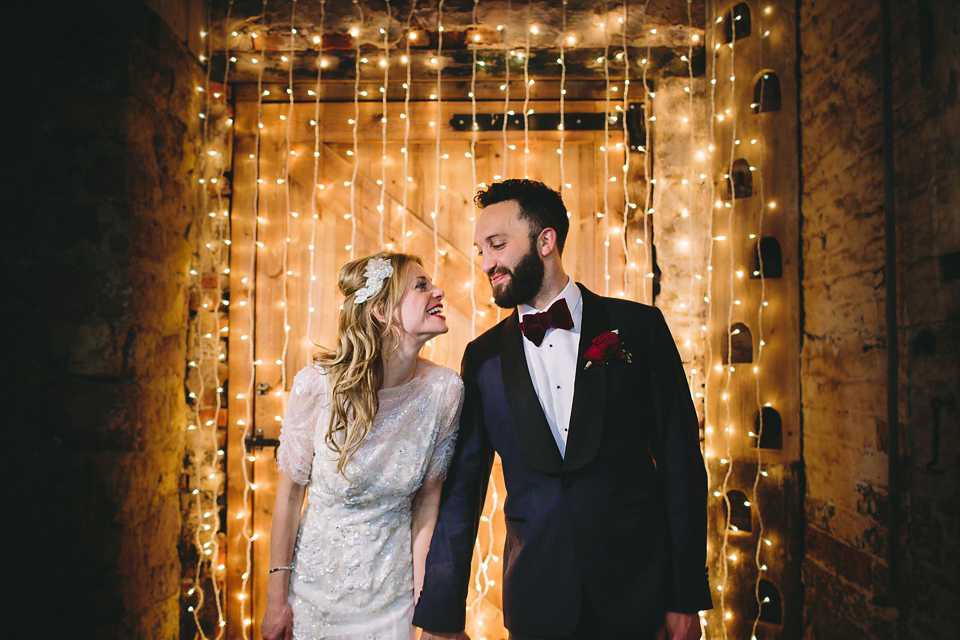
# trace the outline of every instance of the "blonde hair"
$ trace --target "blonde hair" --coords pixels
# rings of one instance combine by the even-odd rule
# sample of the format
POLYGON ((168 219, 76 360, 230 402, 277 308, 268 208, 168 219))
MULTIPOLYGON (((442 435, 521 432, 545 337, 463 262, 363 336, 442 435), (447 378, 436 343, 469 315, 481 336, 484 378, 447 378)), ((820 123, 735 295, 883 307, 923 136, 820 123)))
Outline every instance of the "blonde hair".
POLYGON ((379 407, 378 393, 383 383, 385 357, 399 344, 393 317, 404 293, 410 267, 414 264, 423 265, 419 257, 402 253, 381 252, 345 264, 339 272, 338 287, 346 298, 339 315, 338 326, 338 343, 335 350, 324 349, 313 357, 314 364, 326 367, 331 401, 331 419, 325 439, 327 446, 339 455, 337 470, 341 474, 368 435, 379 407), (393 268, 393 275, 385 280, 381 289, 362 303, 355 303, 355 294, 368 283, 364 271, 369 261, 376 258, 388 260, 393 268))

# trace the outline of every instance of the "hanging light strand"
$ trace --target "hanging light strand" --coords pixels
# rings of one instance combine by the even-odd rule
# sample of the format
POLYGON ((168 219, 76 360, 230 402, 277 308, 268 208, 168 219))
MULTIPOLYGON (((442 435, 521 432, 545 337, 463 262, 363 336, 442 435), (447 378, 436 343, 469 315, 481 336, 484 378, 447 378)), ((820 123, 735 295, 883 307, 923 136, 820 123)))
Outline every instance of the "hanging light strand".
MULTIPOLYGON (((216 347, 213 352, 218 354, 212 363, 213 375, 216 386, 213 415, 209 425, 210 429, 208 436, 215 469, 220 472, 223 451, 219 447, 218 431, 223 389, 219 371, 219 361, 226 358, 226 353, 219 353, 221 345, 226 345, 221 340, 222 333, 229 328, 220 324, 220 308, 227 303, 223 296, 220 268, 224 261, 225 252, 229 261, 229 251, 224 250, 229 244, 231 220, 227 212, 223 192, 226 167, 226 161, 221 156, 216 183, 217 211, 221 212, 220 222, 216 226, 214 244, 216 248, 212 262, 216 275, 215 335, 216 347)), ((218 534, 221 526, 218 498, 223 486, 223 472, 217 474, 208 511, 211 531, 209 554, 214 598, 217 610, 217 640, 226 633, 226 622, 223 599, 218 574, 224 567, 219 563, 220 543, 218 534)), ((221 147, 225 148, 233 120, 228 118, 221 138, 221 147)), ((225 64, 221 91, 226 92, 228 87, 230 64, 225 64)), ((224 25, 228 25, 232 14, 233 0, 229 0, 224 25)), ((227 96, 223 93, 224 114, 229 115, 227 96)), ((229 59, 229 48, 225 46, 224 57, 229 59)), ((210 64, 206 72, 209 79, 210 64)))
POLYGON ((624 68, 622 106, 620 116, 622 131, 623 164, 622 168, 623 205, 620 237, 624 263, 621 286, 625 296, 629 293, 630 254, 628 246, 628 231, 629 214, 632 206, 629 190, 629 174, 631 158, 630 151, 630 140, 627 122, 627 114, 629 109, 630 63, 628 44, 628 2, 624 0, 622 12, 622 53, 624 68))
POLYGON ((609 251, 610 244, 609 205, 609 149, 610 99, 611 85, 609 63, 609 26, 607 22, 609 18, 608 4, 605 0, 603 4, 604 23, 603 28, 604 45, 603 66, 605 85, 604 97, 605 101, 604 114, 603 144, 601 148, 603 160, 603 185, 602 189, 603 201, 603 208, 602 213, 604 246, 603 250, 604 260, 604 295, 609 297, 609 288, 611 276, 610 272, 609 251))
POLYGON ((293 214, 291 204, 290 166, 291 158, 294 153, 291 142, 291 129, 293 118, 294 102, 293 71, 295 51, 296 25, 296 12, 297 0, 291 0, 291 11, 288 56, 289 60, 288 73, 288 84, 286 91, 288 99, 285 123, 284 188, 285 203, 284 218, 284 239, 282 257, 281 303, 283 311, 283 330, 281 356, 279 360, 281 385, 281 390, 287 390, 287 379, 286 375, 290 328, 288 295, 290 270, 289 265, 289 254, 291 238, 291 222, 293 214))
MULTIPOLYGON (((404 86, 404 104, 403 108, 404 134, 403 145, 401 149, 403 169, 401 225, 401 246, 403 251, 407 251, 407 244, 408 232, 407 228, 408 216, 408 185, 411 179, 409 175, 409 149, 410 127, 410 114, 409 109, 411 93, 411 84, 412 80, 411 73, 411 59, 410 36, 405 39, 405 54, 404 59, 406 76, 404 86)), ((405 33, 410 35, 412 20, 416 4, 412 1, 406 24, 405 33)))
POLYGON ((388 124, 387 107, 387 94, 389 87, 389 70, 390 60, 389 51, 390 47, 389 36, 389 29, 392 17, 390 1, 385 0, 386 14, 386 28, 381 29, 383 37, 383 67, 384 71, 383 84, 380 89, 381 97, 381 166, 380 191, 378 209, 379 215, 378 248, 384 249, 384 236, 386 187, 387 147, 387 128, 388 124))
POLYGON ((507 0, 506 17, 505 23, 503 28, 504 54, 504 74, 505 78, 504 83, 501 88, 504 90, 504 98, 503 117, 501 130, 503 151, 502 152, 502 167, 500 176, 494 176, 495 180, 502 179, 508 176, 508 166, 509 146, 507 134, 508 122, 510 115, 510 62, 511 54, 509 41, 510 27, 509 29, 512 7, 512 0, 507 0))
MULTIPOLYGON (((715 232, 715 215, 712 207, 715 197, 715 180, 707 175, 706 170, 700 175, 708 186, 710 207, 707 216, 709 223, 709 240, 707 252, 707 269, 704 300, 706 304, 706 320, 703 326, 706 337, 706 363, 713 368, 714 356, 714 338, 716 334, 714 311, 715 306, 713 269, 716 251, 715 232)), ((715 447, 721 432, 715 429, 712 422, 716 420, 713 414, 715 393, 713 389, 715 376, 710 368, 704 374, 704 415, 708 486, 714 488, 714 483, 709 462, 711 458, 717 458, 715 447)), ((715 174, 716 169, 713 165, 712 153, 716 137, 716 119, 713 115, 716 109, 717 47, 709 46, 716 38, 716 33, 707 26, 705 33, 710 74, 708 130, 709 149, 711 153, 709 160, 711 169, 715 174)), ((723 636, 726 634, 724 621, 726 612, 721 598, 721 606, 717 616, 723 636)), ((724 575, 717 577, 723 581, 717 586, 721 597, 726 587, 724 575)), ((725 546, 717 556, 723 556, 726 550, 725 546)), ((713 495, 717 495, 720 491, 712 490, 713 495)), ((721 495, 721 499, 726 501, 726 497, 721 495)), ((713 15, 712 10, 707 16, 713 15)))
POLYGON ((526 11, 525 45, 523 59, 524 91, 523 116, 523 122, 524 126, 523 133, 524 139, 522 161, 522 166, 523 174, 525 179, 529 178, 528 167, 528 157, 530 153, 529 144, 529 116, 531 111, 529 107, 530 95, 530 89, 532 81, 529 76, 530 40, 531 31, 533 27, 531 23, 531 0, 527 0, 526 11))
MULTIPOLYGON (((764 428, 762 391, 761 387, 762 359, 765 343, 763 327, 763 313, 766 306, 766 287, 763 258, 760 244, 763 238, 763 225, 765 211, 767 207, 764 188, 765 147, 764 142, 763 119, 758 112, 755 122, 759 156, 757 176, 759 205, 757 223, 756 242, 757 268, 760 288, 759 301, 757 308, 757 355, 755 361, 755 398, 757 410, 757 423, 755 435, 756 469, 751 495, 751 511, 755 512, 758 525, 757 541, 754 556, 757 577, 754 586, 754 594, 757 604, 757 613, 753 621, 751 637, 756 637, 758 627, 763 606, 760 595, 760 585, 763 578, 765 565, 761 558, 765 537, 764 523, 759 494, 759 484, 764 473, 762 450, 760 446, 764 428)), ((758 65, 760 72, 764 71, 763 46, 758 46, 758 65)), ((758 33, 765 33, 763 21, 763 12, 758 12, 758 33)), ((759 102, 762 106, 765 84, 761 79, 759 102)))
POLYGON ((641 82, 644 93, 644 129, 645 133, 643 162, 644 180, 644 206, 642 216, 642 263, 645 274, 645 280, 641 292, 641 302, 648 302, 647 294, 648 288, 652 291, 652 279, 654 275, 652 268, 652 251, 649 246, 652 244, 651 217, 654 211, 652 206, 653 196, 652 160, 650 151, 651 147, 651 126, 655 116, 651 116, 655 93, 650 91, 648 83, 648 63, 652 55, 652 44, 647 24, 649 0, 644 6, 642 28, 647 41, 646 57, 641 60, 641 82), (651 271, 646 271, 649 264, 651 271))
MULTIPOLYGON (((472 118, 471 123, 470 159, 472 184, 474 188, 478 188, 478 181, 476 160, 478 132, 476 88, 478 55, 477 45, 473 45, 472 50, 471 87, 470 93, 472 118)), ((476 325, 478 313, 476 295, 476 270, 471 260, 468 264, 470 272, 469 284, 471 305, 471 340, 476 336, 476 325)), ((473 0, 472 22, 475 29, 479 25, 478 14, 479 0, 473 0)), ((471 237, 475 237, 476 225, 476 208, 471 198, 472 213, 471 211, 472 233, 471 237)))
MULTIPOLYGON (((253 549, 252 493, 254 484, 251 477, 251 470, 245 443, 252 427, 254 411, 253 400, 257 370, 255 360, 256 326, 255 309, 259 237, 259 205, 261 177, 260 167, 261 142, 263 125, 263 78, 265 63, 258 66, 257 89, 257 124, 254 155, 255 183, 252 207, 252 244, 250 250, 248 301, 247 308, 250 336, 248 340, 248 356, 251 363, 250 376, 243 398, 244 406, 243 432, 240 440, 243 453, 240 463, 244 485, 241 518, 245 560, 244 571, 241 577, 241 589, 238 595, 243 640, 249 640, 249 626, 246 612, 251 593, 249 586, 253 565, 252 557, 253 549)), ((261 58, 265 58, 266 37, 257 39, 261 42, 261 58)), ((262 15, 265 21, 267 0, 263 0, 262 15)))
POLYGON ((434 209, 432 213, 432 224, 434 251, 433 270, 433 280, 436 281, 439 267, 440 255, 438 228, 440 209, 440 191, 444 188, 441 182, 441 134, 443 125, 442 110, 442 97, 441 88, 443 29, 442 17, 444 0, 439 0, 437 8, 437 22, 438 36, 436 80, 435 165, 435 186, 434 209))
MULTIPOLYGON (((216 300, 211 313, 202 311, 195 316, 188 333, 191 338, 190 353, 195 359, 189 364, 196 365, 198 385, 195 403, 188 405, 192 415, 188 416, 187 441, 192 453, 192 467, 196 472, 193 491, 196 523, 193 540, 197 553, 194 584, 187 592, 187 597, 196 594, 196 604, 188 606, 200 638, 207 638, 200 622, 200 613, 206 602, 206 594, 203 585, 204 565, 209 566, 215 599, 220 610, 215 557, 209 548, 217 544, 217 528, 206 524, 204 500, 211 496, 210 502, 215 505, 219 486, 216 473, 204 470, 208 460, 213 457, 212 469, 217 470, 216 455, 211 456, 203 422, 203 409, 206 396, 206 370, 211 369, 210 374, 219 384, 216 359, 209 368, 205 355, 209 351, 204 342, 203 324, 206 316, 211 314, 215 327, 219 325, 219 308, 220 292, 217 260, 221 244, 217 237, 218 220, 215 212, 210 211, 211 221, 198 217, 197 266, 190 271, 200 277, 190 285, 199 288, 202 309, 207 310, 207 293, 204 289, 204 276, 209 269, 215 274, 216 300), (203 482, 211 476, 214 481, 212 490, 202 490, 203 482), (207 537, 205 531, 213 531, 207 537), (214 242, 204 242, 210 238, 214 242)), ((204 115, 202 126, 203 152, 200 157, 202 212, 211 209, 209 188, 205 179, 211 172, 212 157, 223 157, 213 149, 210 132, 213 109, 210 81, 211 65, 205 64, 204 86, 198 88, 204 92, 204 115)), ((210 53, 209 41, 204 37, 204 54, 199 57, 201 62, 205 62, 210 53)), ((219 341, 219 332, 212 334, 214 354, 219 341)), ((210 10, 208 6, 206 18, 207 29, 201 34, 209 32, 210 10)), ((213 445, 216 452, 215 422, 213 445)), ((211 182, 217 184, 218 180, 214 178, 211 182)))
MULTIPOLYGON (((734 240, 737 236, 735 225, 735 213, 738 209, 733 185, 731 172, 735 158, 738 117, 738 110, 731 108, 730 114, 730 146, 727 161, 727 182, 730 190, 726 224, 728 273, 727 296, 727 313, 724 331, 726 338, 726 357, 727 365, 724 370, 723 397, 730 398, 724 402, 726 466, 721 490, 727 509, 721 553, 723 581, 724 588, 720 596, 722 612, 726 609, 727 582, 730 576, 730 555, 727 551, 731 529, 732 507, 729 495, 729 489, 734 467, 732 445, 735 433, 731 420, 732 416, 730 396, 734 366, 732 355, 734 307, 739 303, 735 294, 735 263, 734 240)), ((731 74, 729 89, 725 92, 733 108, 733 100, 736 95, 735 71, 735 46, 731 46, 729 68, 731 74)), ((726 625, 724 625, 724 636, 726 636, 726 625)))
POLYGON ((310 242, 308 246, 309 258, 309 280, 307 288, 307 302, 306 335, 308 343, 312 337, 312 323, 315 309, 313 300, 315 285, 317 278, 315 261, 318 217, 317 208, 317 198, 323 190, 319 184, 320 148, 320 100, 322 77, 323 38, 325 18, 325 0, 321 0, 320 7, 320 16, 318 28, 319 33, 318 40, 317 73, 314 91, 314 114, 312 123, 314 136, 313 157, 313 188, 310 198, 310 242))
MULTIPOLYGON (((567 36, 567 8, 568 0, 562 0, 561 17, 562 27, 559 42, 559 62, 561 69, 559 99, 560 128, 559 146, 560 193, 563 194, 566 187, 565 168, 565 140, 566 136, 565 127, 565 106, 566 84, 566 60, 565 43, 567 36)), ((571 213, 568 210, 568 219, 571 213)))
POLYGON ((357 7, 359 19, 358 34, 356 38, 355 53, 354 104, 354 116, 352 120, 353 158, 352 172, 349 187, 349 194, 351 229, 351 240, 348 246, 349 258, 352 262, 355 256, 357 233, 356 208, 356 184, 359 167, 359 144, 358 139, 361 66, 361 42, 360 37, 363 29, 364 15, 362 7, 358 0, 353 0, 353 4, 357 7))
MULTIPOLYGON (((694 185, 698 182, 696 178, 696 143, 695 132, 697 128, 694 122, 694 107, 693 90, 694 84, 693 61, 693 40, 689 39, 687 48, 686 61, 688 80, 688 86, 686 87, 688 114, 686 120, 689 132, 689 145, 690 157, 688 163, 689 176, 684 179, 686 188, 687 204, 686 208, 681 214, 681 218, 687 221, 684 229, 688 242, 688 271, 692 277, 688 278, 689 288, 687 309, 693 313, 695 307, 696 293, 698 280, 694 260, 694 244, 695 230, 691 218, 694 207, 694 185)), ((696 400, 700 399, 702 416, 702 393, 698 394, 695 389, 695 383, 698 370, 704 368, 700 366, 690 371, 691 396, 696 400)), ((702 354, 702 332, 695 332, 700 339, 691 341, 694 365, 698 362, 698 354, 702 354)), ((687 21, 691 31, 694 29, 692 18, 692 0, 687 0, 687 21)))

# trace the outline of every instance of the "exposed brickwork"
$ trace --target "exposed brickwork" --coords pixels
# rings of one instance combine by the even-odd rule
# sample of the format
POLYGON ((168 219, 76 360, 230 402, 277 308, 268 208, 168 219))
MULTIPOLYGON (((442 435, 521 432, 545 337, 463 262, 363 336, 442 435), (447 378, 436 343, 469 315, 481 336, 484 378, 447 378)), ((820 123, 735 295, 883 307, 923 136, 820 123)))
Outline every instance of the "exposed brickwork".
POLYGON ((805 636, 810 638, 955 637, 960 631, 957 573, 958 523, 957 414, 940 409, 940 474, 925 471, 933 447, 933 400, 946 401, 958 387, 958 284, 945 277, 939 265, 960 246, 960 142, 957 80, 960 69, 957 41, 958 13, 954 2, 892 2, 897 200, 901 438, 903 527, 901 610, 876 607, 870 599, 887 591, 887 522, 891 499, 887 492, 886 366, 882 125, 879 4, 806 0, 800 4, 802 226, 804 338, 801 360, 807 498, 805 636))
POLYGON ((186 285, 197 191, 191 175, 199 137, 196 90, 200 67, 160 19, 140 4, 103 1, 87 3, 39 2, 30 7, 45 25, 41 31, 17 27, 28 40, 11 46, 26 113, 8 131, 17 197, 11 205, 2 258, 6 273, 16 273, 4 306, 11 317, 6 355, 15 363, 7 386, 27 415, 11 421, 13 475, 26 480, 26 487, 14 493, 13 508, 23 580, 14 591, 28 597, 23 606, 13 607, 35 637, 172 638, 178 635, 178 588, 180 573, 176 544, 180 518, 177 488, 183 453, 186 285))

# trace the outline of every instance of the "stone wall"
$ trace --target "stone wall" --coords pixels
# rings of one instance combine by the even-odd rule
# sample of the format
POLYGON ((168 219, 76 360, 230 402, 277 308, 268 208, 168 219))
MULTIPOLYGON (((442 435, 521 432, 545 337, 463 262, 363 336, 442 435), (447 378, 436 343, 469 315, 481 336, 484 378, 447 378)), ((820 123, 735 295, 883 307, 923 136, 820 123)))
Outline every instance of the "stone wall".
POLYGON ((11 608, 28 626, 31 637, 168 638, 178 637, 180 563, 176 552, 180 523, 178 488, 184 445, 185 314, 197 188, 194 172, 201 132, 196 88, 202 78, 196 59, 160 17, 141 3, 105 0, 87 3, 37 2, 10 33, 11 69, 17 85, 15 126, 7 127, 13 188, 1 260, 8 278, 5 385, 14 398, 8 431, 12 436, 13 475, 23 484, 14 491, 13 518, 17 541, 13 591, 26 602, 11 608))
POLYGON ((904 528, 900 609, 873 605, 872 598, 888 593, 886 369, 882 124, 879 3, 808 1, 800 2, 800 93, 804 341, 801 354, 806 487, 805 638, 887 638, 956 637, 960 624, 957 564, 960 492, 957 433, 958 345, 958 251, 960 247, 960 103, 958 99, 958 10, 949 0, 893 2, 893 56, 900 353, 899 387, 904 528), (939 464, 926 469, 933 456, 935 415, 939 405, 939 464))

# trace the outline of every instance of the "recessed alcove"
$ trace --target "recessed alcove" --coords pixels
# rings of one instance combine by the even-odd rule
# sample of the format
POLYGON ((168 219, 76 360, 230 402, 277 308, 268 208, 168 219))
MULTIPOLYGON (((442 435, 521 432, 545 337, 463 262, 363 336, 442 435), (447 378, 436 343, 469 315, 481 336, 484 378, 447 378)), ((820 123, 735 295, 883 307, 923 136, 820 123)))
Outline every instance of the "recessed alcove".
POLYGON ((737 158, 733 163, 727 175, 728 198, 733 199, 748 198, 754 195, 752 179, 752 173, 750 165, 744 158, 737 158))
POLYGON ((769 279, 778 279, 783 277, 783 262, 781 246, 776 238, 769 236, 762 238, 754 245, 750 273, 750 277, 756 279, 762 278, 769 279))
POLYGON ((781 109, 781 89, 779 77, 773 70, 765 70, 756 75, 754 82, 753 102, 751 106, 754 113, 777 111, 781 109))
POLYGON ((729 364, 748 363, 753 362, 753 344, 751 331, 744 323, 736 323, 730 327, 728 334, 729 344, 725 346, 723 353, 723 364, 729 364))
POLYGON ((764 406, 757 414, 754 421, 753 433, 755 437, 756 446, 763 449, 770 449, 781 450, 783 447, 782 418, 777 410, 769 406, 764 406))
POLYGON ((746 2, 741 2, 726 12, 723 23, 724 33, 724 42, 729 43, 747 37, 751 34, 751 15, 749 7, 746 2))
POLYGON ((748 532, 752 531, 752 524, 751 505, 745 494, 739 490, 734 489, 728 491, 726 495, 727 499, 723 502, 725 520, 732 532, 748 532), (728 507, 729 509, 729 518, 726 517, 728 507))
POLYGON ((782 625, 783 617, 781 593, 774 583, 766 579, 761 579, 757 587, 757 600, 760 602, 754 602, 752 616, 761 622, 776 625, 782 625), (757 610, 759 604, 759 617, 757 610))

